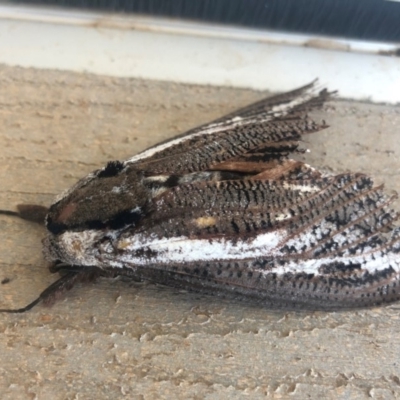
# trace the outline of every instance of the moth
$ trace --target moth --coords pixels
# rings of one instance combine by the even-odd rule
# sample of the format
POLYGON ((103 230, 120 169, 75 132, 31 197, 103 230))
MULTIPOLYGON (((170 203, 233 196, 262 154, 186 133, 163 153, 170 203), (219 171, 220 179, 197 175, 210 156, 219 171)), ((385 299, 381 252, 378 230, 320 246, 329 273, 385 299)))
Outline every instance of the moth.
POLYGON ((300 161, 289 158, 291 154, 305 152, 299 146, 303 135, 319 131, 327 127, 326 122, 316 123, 307 113, 320 107, 333 95, 313 82, 296 90, 265 99, 147 150, 125 161, 110 161, 104 168, 94 171, 57 198, 49 208, 31 205, 19 206, 19 212, 7 211, 2 212, 33 220, 45 221, 47 236, 43 242, 44 257, 51 262, 50 272, 61 272, 61 277, 25 308, 2 309, 1 312, 25 312, 40 302, 51 303, 77 282, 93 280, 98 277, 129 276, 177 288, 213 294, 252 298, 268 306, 322 309, 365 307, 398 300, 400 296, 399 274, 400 258, 400 230, 393 225, 398 215, 389 207, 395 196, 389 197, 366 176, 358 173, 334 175, 325 174, 300 161))

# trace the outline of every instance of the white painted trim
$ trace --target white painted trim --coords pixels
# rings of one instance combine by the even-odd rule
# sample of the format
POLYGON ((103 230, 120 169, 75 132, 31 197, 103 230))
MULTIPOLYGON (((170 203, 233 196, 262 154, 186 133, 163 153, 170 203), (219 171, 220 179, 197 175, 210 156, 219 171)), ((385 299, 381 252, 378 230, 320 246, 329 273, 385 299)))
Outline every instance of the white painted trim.
POLYGON ((134 77, 200 84, 223 85, 280 91, 288 90, 319 77, 322 83, 339 90, 342 97, 392 103, 400 102, 400 57, 383 55, 397 50, 399 45, 302 35, 296 35, 259 30, 245 29, 139 16, 126 16, 34 7, 0 5, 0 63, 25 67, 50 68, 125 77, 134 77))

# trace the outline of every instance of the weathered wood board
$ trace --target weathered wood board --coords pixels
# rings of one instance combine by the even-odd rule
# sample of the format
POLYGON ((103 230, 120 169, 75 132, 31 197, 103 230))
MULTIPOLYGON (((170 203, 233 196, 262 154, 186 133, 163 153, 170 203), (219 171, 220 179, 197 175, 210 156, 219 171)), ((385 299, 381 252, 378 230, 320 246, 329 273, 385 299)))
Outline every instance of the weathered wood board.
MULTIPOLYGON (((400 304, 366 310, 339 312, 300 312, 272 311, 251 304, 178 291, 149 284, 105 279, 94 285, 77 286, 62 300, 51 308, 37 307, 23 315, 0 314, 0 391, 2 399, 118 399, 123 398, 164 399, 262 399, 268 395, 278 398, 387 399, 400 397, 400 304)), ((13 209, 17 203, 36 203, 48 205, 56 195, 87 173, 111 160, 127 158, 151 145, 262 97, 266 94, 226 88, 203 87, 161 82, 121 79, 55 71, 42 71, 1 66, 0 74, 0 209, 13 209)), ((389 191, 400 189, 400 108, 335 100, 315 117, 327 121, 331 127, 325 131, 305 138, 311 153, 304 155, 310 164, 338 173, 351 170, 370 174, 389 191)), ((19 307, 29 302, 55 278, 48 271, 41 253, 41 239, 45 233, 43 227, 8 216, 0 216, 0 282, 6 278, 11 281, 0 285, 0 307, 19 307)))

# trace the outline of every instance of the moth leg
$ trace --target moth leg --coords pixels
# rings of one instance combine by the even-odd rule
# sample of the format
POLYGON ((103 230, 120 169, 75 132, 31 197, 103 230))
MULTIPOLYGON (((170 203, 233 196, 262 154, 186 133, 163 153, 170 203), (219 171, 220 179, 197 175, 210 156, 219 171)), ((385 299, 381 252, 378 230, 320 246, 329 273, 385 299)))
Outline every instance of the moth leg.
POLYGON ((46 216, 48 212, 48 208, 40 205, 28 204, 18 204, 17 207, 17 211, 4 210, 0 210, 0 214, 14 216, 16 216, 25 220, 26 220, 44 225, 46 216))
MULTIPOLYGON (((17 309, 0 309, 0 312, 9 313, 22 313, 28 311, 41 302, 46 305, 50 305, 57 301, 64 293, 72 289, 75 284, 79 282, 93 282, 97 277, 101 275, 101 270, 96 267, 80 267, 79 273, 75 270, 67 272, 56 281, 45 289, 36 299, 24 307, 17 309)), ((66 265, 64 270, 67 270, 66 265)))

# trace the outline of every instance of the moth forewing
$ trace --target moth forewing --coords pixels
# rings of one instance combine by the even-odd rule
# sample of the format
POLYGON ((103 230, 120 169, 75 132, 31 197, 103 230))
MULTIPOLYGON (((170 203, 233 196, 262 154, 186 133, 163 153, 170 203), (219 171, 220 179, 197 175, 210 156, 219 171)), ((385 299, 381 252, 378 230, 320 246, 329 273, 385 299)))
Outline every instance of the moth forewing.
MULTIPOLYGON (((360 174, 326 175, 302 162, 289 159, 289 153, 304 152, 299 146, 302 135, 326 128, 325 122, 317 123, 308 116, 307 112, 323 105, 331 94, 312 83, 294 91, 263 100, 145 151, 125 161, 113 161, 84 178, 58 198, 49 209, 46 217, 47 237, 44 241, 44 255, 52 263, 51 272, 67 272, 27 307, 6 312, 22 312, 31 308, 41 300, 51 302, 78 281, 90 281, 99 276, 127 275, 176 287, 212 293, 238 295, 257 299, 268 306, 323 308, 327 309, 368 306, 396 300, 400 297, 399 280, 400 243, 399 230, 392 227, 398 215, 390 209, 391 200, 367 177, 360 174)), ((19 215, 29 218, 26 212, 19 215)))

